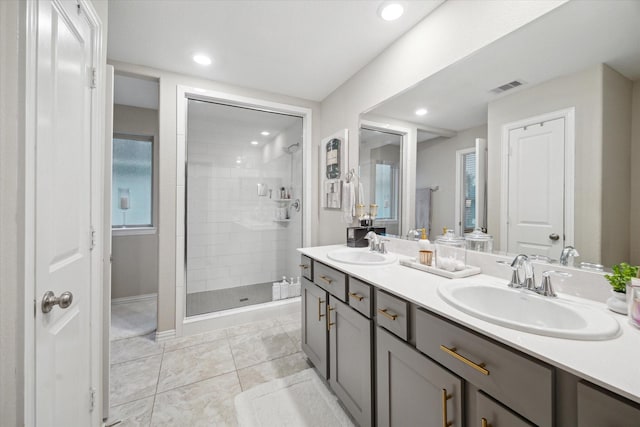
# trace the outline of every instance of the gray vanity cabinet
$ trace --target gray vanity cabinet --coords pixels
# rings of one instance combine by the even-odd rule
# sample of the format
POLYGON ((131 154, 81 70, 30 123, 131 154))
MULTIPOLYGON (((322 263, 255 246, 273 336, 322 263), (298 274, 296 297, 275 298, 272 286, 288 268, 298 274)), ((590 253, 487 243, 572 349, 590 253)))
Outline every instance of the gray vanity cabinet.
POLYGON ((535 427, 535 425, 527 421, 499 403, 481 391, 476 392, 476 407, 477 405, 476 417, 471 425, 482 427, 535 427))
POLYGON ((640 405, 631 402, 614 395, 591 384, 584 382, 579 382, 577 389, 578 427, 636 427, 640 426, 640 405))
POLYGON ((321 375, 326 379, 328 375, 328 339, 326 318, 327 302, 328 296, 327 292, 303 277, 301 291, 302 316, 301 331, 301 345, 302 349, 321 375))
POLYGON ((329 385, 359 424, 364 427, 373 425, 372 420, 372 364, 371 360, 372 324, 371 320, 363 316, 348 305, 330 295, 329 314, 329 335, 330 371, 329 385))
POLYGON ((376 327, 377 383, 376 391, 377 401, 377 427, 434 426, 462 426, 463 381, 381 327, 376 327))

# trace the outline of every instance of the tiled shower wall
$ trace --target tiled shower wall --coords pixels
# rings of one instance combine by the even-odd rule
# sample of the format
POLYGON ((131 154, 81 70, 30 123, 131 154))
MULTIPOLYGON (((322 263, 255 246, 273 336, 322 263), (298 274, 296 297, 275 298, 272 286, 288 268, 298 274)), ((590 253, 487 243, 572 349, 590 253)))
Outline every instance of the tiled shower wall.
POLYGON ((238 145, 214 143, 204 135, 192 131, 189 136, 187 154, 187 243, 187 293, 192 293, 281 280, 282 276, 299 276, 297 249, 302 244, 302 211, 290 210, 291 222, 276 222, 276 208, 280 205, 271 199, 277 199, 280 187, 292 188, 292 200, 302 199, 302 120, 299 124, 286 129, 263 147, 247 146, 239 156, 238 145), (257 196, 257 183, 265 183, 272 192, 272 198, 257 196), (300 149, 294 154, 286 154, 282 148, 300 142, 300 149), (241 163, 236 163, 240 156, 241 163))

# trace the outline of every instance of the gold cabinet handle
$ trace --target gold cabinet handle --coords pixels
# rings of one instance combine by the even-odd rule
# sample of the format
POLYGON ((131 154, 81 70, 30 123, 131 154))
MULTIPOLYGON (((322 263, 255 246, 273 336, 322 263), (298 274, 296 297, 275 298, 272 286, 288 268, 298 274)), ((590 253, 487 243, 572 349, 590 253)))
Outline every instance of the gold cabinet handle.
POLYGON ((455 347, 449 348, 443 345, 439 345, 441 350, 476 370, 484 375, 488 375, 491 373, 485 367, 485 363, 476 363, 465 357, 457 353, 457 349, 455 347))
POLYGON ((318 321, 321 321, 321 318, 325 316, 324 314, 321 314, 321 307, 322 305, 325 301, 320 298, 318 298, 318 321))
POLYGON ((324 280, 327 284, 332 284, 333 281, 334 280, 323 275, 319 275, 320 279, 324 280))
POLYGON ((451 426, 454 422, 448 421, 447 404, 447 400, 451 399, 452 395, 447 393, 447 390, 443 388, 442 391, 442 408, 443 424, 442 422, 443 427, 447 427, 451 426))
POLYGON ((330 331, 332 325, 335 325, 335 322, 331 322, 331 311, 335 310, 334 308, 329 305, 328 304, 327 313, 327 330, 330 331))
POLYGON ((398 316, 397 314, 392 314, 387 311, 389 309, 378 309, 378 312, 387 318, 392 321, 395 321, 398 316))
POLYGON ((307 268, 308 270, 309 266, 305 264, 299 264, 299 267, 306 270, 307 268))
POLYGON ((489 425, 487 419, 483 417, 481 420, 481 427, 491 427, 490 423, 489 425))
POLYGON ((364 297, 356 293, 351 293, 350 291, 349 295, 350 297, 355 299, 359 301, 361 301, 365 298, 364 297))

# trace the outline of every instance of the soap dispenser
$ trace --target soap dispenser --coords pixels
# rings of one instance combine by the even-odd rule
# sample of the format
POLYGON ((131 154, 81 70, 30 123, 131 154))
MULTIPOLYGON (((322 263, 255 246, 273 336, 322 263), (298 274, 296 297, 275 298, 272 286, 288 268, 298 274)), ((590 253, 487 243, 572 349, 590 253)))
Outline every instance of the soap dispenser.
POLYGON ((434 247, 432 243, 428 240, 425 228, 421 228, 421 237, 418 242, 419 250, 419 259, 420 263, 426 265, 431 266, 433 261, 434 247))

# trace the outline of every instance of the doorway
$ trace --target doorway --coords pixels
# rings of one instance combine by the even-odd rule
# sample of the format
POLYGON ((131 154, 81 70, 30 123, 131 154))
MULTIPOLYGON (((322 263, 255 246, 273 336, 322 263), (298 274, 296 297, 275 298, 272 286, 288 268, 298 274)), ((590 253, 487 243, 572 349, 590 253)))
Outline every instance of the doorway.
POLYGON ((503 126, 503 182, 508 184, 502 190, 503 210, 505 221, 503 221, 502 247, 508 252, 547 256, 552 259, 558 259, 564 246, 573 244, 573 166, 574 162, 573 125, 573 108, 532 118, 503 126))

